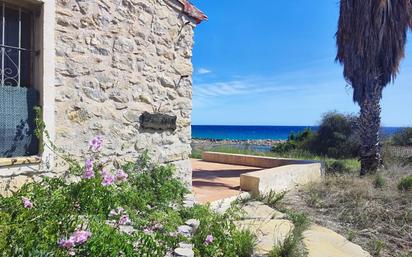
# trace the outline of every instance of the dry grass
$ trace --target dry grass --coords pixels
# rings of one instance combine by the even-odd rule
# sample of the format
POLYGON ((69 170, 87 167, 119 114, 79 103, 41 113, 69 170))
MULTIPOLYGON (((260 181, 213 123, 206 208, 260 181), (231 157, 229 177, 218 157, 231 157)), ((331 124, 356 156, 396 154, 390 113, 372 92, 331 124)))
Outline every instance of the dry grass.
POLYGON ((381 171, 379 180, 384 183, 376 183, 378 175, 369 176, 362 178, 354 174, 349 174, 337 176, 326 176, 323 182, 310 185, 288 196, 284 202, 288 208, 303 210, 316 222, 335 230, 346 236, 350 240, 358 244, 375 256, 412 256, 412 192, 399 192, 397 185, 401 178, 412 174, 412 166, 405 166, 391 163, 388 167, 381 171))

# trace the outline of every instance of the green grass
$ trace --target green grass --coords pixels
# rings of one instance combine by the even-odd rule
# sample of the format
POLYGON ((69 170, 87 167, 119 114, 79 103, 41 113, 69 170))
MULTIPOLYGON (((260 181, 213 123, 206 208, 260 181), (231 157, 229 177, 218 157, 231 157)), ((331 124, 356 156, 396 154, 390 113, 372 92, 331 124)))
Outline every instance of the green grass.
POLYGON ((202 157, 202 151, 193 149, 191 153, 190 158, 197 159, 201 159, 202 157))
POLYGON ((275 246, 269 254, 268 257, 296 257, 305 256, 303 247, 299 247, 302 244, 303 232, 307 229, 310 223, 308 217, 304 214, 285 210, 288 216, 288 219, 291 220, 294 225, 293 231, 288 235, 283 243, 275 246))
POLYGON ((398 189, 402 191, 408 191, 412 190, 412 175, 405 177, 401 179, 398 185, 398 189))

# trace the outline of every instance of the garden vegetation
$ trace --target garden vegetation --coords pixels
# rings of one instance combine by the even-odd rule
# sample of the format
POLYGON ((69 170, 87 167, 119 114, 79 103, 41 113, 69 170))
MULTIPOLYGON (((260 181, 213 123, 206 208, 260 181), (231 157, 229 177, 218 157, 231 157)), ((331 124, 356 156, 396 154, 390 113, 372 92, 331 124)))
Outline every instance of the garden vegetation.
POLYGON ((181 182, 173 177, 174 170, 173 166, 161 166, 152 164, 144 154, 138 161, 127 163, 119 167, 99 157, 103 144, 103 137, 97 137, 91 140, 89 152, 82 164, 70 160, 70 173, 74 178, 70 180, 44 177, 42 181, 24 185, 21 190, 8 197, 0 197, 0 257, 59 257, 74 256, 113 257, 172 256, 173 250, 181 243, 193 244, 194 256, 225 257, 247 256, 254 239, 250 232, 237 230, 233 222, 236 217, 236 211, 229 211, 222 215, 210 211, 208 206, 200 206, 188 207, 184 205, 184 196, 189 192, 181 182), (199 220, 199 225, 190 237, 179 232, 178 227, 190 219, 199 220))

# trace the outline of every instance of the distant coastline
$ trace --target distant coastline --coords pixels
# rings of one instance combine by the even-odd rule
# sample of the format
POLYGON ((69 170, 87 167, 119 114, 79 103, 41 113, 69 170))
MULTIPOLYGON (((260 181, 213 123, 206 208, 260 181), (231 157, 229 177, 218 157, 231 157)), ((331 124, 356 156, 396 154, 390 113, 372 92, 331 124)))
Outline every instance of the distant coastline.
MULTIPOLYGON (((288 136, 293 132, 297 133, 306 129, 309 128, 315 131, 318 129, 318 126, 237 126, 215 125, 192 125, 192 138, 196 140, 206 140, 214 142, 220 142, 221 144, 240 143, 244 143, 264 145, 272 144, 287 140, 288 136)), ((401 129, 400 127, 382 127, 382 133, 384 136, 388 136, 392 135, 401 129)))
POLYGON ((248 144, 273 146, 275 144, 281 143, 287 141, 285 140, 274 140, 268 139, 262 140, 264 139, 250 140, 238 140, 218 139, 196 138, 192 138, 192 142, 199 144, 217 144, 221 145, 242 144, 248 144))

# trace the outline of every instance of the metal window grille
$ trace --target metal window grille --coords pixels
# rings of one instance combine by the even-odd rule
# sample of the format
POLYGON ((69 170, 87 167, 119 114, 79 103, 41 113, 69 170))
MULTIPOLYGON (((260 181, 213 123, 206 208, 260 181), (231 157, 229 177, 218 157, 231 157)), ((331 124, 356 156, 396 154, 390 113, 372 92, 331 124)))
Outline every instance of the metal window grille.
POLYGON ((33 59, 32 50, 34 38, 33 36, 34 20, 32 13, 18 6, 11 5, 0 1, 0 158, 9 157, 29 156, 38 154, 39 145, 37 139, 34 134, 35 126, 35 117, 34 108, 38 103, 38 94, 32 82, 33 59))
POLYGON ((31 12, 20 7, 17 7, 1 2, 0 37, 1 58, 0 63, 0 86, 31 87, 32 67, 32 62, 33 20, 33 16, 31 12))

